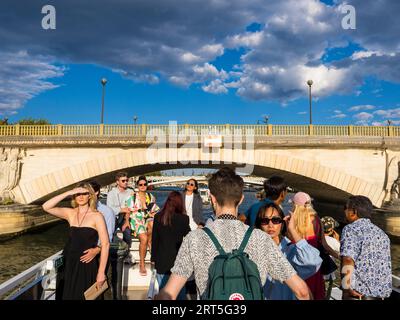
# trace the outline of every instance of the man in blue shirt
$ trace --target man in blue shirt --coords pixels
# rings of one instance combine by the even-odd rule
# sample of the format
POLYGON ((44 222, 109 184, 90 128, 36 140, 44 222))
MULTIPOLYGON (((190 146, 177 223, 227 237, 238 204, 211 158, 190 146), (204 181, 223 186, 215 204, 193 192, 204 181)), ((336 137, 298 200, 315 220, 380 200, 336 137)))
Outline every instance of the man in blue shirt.
POLYGON ((283 178, 279 176, 273 176, 268 179, 264 181, 264 186, 265 194, 266 198, 257 203, 253 204, 244 214, 240 214, 239 218, 242 222, 246 222, 250 226, 254 226, 259 209, 264 205, 271 203, 273 203, 280 206, 283 202, 287 194, 287 185, 283 178))
POLYGON ((341 272, 342 276, 343 300, 350 300, 357 299, 362 300, 382 300, 390 296, 392 289, 392 277, 391 262, 390 241, 386 233, 370 221, 373 206, 371 202, 367 197, 361 196, 351 196, 345 206, 345 218, 350 223, 343 228, 340 249, 341 262, 342 266, 341 272))

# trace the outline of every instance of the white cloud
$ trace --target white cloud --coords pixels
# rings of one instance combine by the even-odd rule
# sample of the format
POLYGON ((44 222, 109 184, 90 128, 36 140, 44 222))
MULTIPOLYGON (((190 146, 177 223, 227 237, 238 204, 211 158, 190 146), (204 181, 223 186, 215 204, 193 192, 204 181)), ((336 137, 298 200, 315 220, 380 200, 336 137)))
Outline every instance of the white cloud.
POLYGON ((240 47, 244 46, 253 48, 256 47, 262 42, 264 34, 263 31, 258 31, 256 32, 247 32, 243 34, 237 34, 233 36, 227 38, 226 43, 227 47, 240 47))
POLYGON ((224 52, 224 48, 222 44, 207 44, 202 47, 199 50, 199 51, 203 57, 204 56, 211 57, 208 59, 212 59, 223 54, 224 52))
POLYGON ((374 117, 373 114, 371 114, 366 112, 362 112, 360 113, 359 113, 355 115, 353 115, 353 119, 354 118, 357 120, 369 120, 373 118, 374 117))
POLYGON ((63 76, 66 69, 64 67, 56 66, 47 62, 48 58, 37 56, 31 56, 25 51, 20 51, 14 54, 4 53, 0 51, 0 77, 1 81, 0 90, 0 114, 13 114, 29 100, 40 93, 57 88, 58 86, 47 80, 63 76))
POLYGON ((348 109, 348 111, 352 112, 356 112, 364 110, 372 110, 376 108, 375 106, 371 105, 356 105, 358 106, 354 106, 348 109))
POLYGON ((197 63, 201 61, 202 59, 200 57, 193 54, 189 52, 186 52, 181 55, 181 57, 182 61, 186 63, 197 63))
POLYGON ((309 112, 303 111, 299 112, 296 114, 300 115, 304 115, 308 113, 309 112))
POLYGON ((339 119, 347 117, 348 116, 341 111, 342 110, 334 110, 334 115, 333 115, 329 118, 334 119, 339 119))
POLYGON ((353 53, 353 55, 351 57, 352 60, 357 60, 365 58, 368 58, 374 55, 376 56, 380 56, 385 55, 381 52, 375 51, 360 51, 353 53))
MULTIPOLYGON (((118 4, 104 0, 97 0, 95 11, 92 3, 73 0, 57 3, 57 11, 62 13, 62 23, 52 33, 30 27, 37 24, 37 4, 33 1, 25 1, 23 8, 14 0, 3 0, 2 4, 7 11, 0 21, 0 54, 14 55, 23 48, 34 58, 40 54, 53 57, 60 63, 89 63, 116 70, 129 79, 156 84, 165 79, 176 85, 186 87, 196 84, 209 93, 220 93, 229 88, 236 90, 237 95, 254 100, 268 99, 279 101, 283 104, 296 99, 306 97, 308 88, 305 82, 309 79, 315 80, 311 90, 315 99, 336 94, 357 94, 366 77, 370 75, 389 82, 400 83, 400 21, 396 15, 400 10, 400 1, 380 0, 378 6, 375 0, 349 0, 345 1, 357 8, 357 29, 350 32, 341 28, 342 15, 337 4, 329 6, 318 0, 292 0, 282 1, 202 0, 200 8, 198 1, 159 0, 136 1, 118 0, 118 4), (212 62, 228 49, 245 48, 244 53, 234 71, 217 69, 212 62), (346 47, 349 42, 358 44, 362 49, 346 59, 325 63, 320 60, 328 49, 334 47, 346 47), (246 31, 246 26, 255 22, 261 25, 260 30, 253 32, 246 31)), ((11 111, 31 98, 17 99, 0 97, 0 107, 11 111)), ((42 71, 40 77, 43 86, 33 95, 52 88, 46 77, 42 71)), ((51 71, 52 60, 43 61, 51 71)), ((19 79, 14 78, 16 86, 24 86, 19 79)), ((5 75, 0 73, 0 81, 4 82, 5 75)), ((353 109, 354 112, 373 109, 353 109)), ((28 71, 28 65, 21 66, 28 71)))
POLYGON ((400 118, 400 108, 395 108, 397 109, 378 110, 374 112, 374 115, 377 115, 383 118, 390 119, 396 119, 400 118))
POLYGON ((202 89, 206 92, 217 94, 224 94, 228 92, 227 88, 224 86, 222 81, 218 79, 210 82, 210 84, 202 86, 202 89))
POLYGON ((363 112, 353 115, 353 119, 354 117, 357 121, 356 122, 357 125, 368 125, 370 120, 374 117, 373 114, 371 114, 366 112, 363 112))

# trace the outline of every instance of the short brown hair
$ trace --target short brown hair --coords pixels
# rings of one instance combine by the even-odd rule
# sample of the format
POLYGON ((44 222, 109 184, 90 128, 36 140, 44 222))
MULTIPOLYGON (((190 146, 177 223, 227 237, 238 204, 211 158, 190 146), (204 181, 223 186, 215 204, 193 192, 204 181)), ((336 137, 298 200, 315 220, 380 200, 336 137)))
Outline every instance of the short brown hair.
POLYGON ((244 182, 242 178, 238 175, 231 169, 227 167, 225 167, 212 174, 208 182, 209 186, 210 193, 215 197, 219 205, 223 206, 228 204, 229 205, 233 205, 236 207, 239 203, 242 197, 243 193, 244 182))
POLYGON ((122 177, 128 177, 128 173, 126 172, 118 172, 115 176, 115 181, 117 181, 122 177))

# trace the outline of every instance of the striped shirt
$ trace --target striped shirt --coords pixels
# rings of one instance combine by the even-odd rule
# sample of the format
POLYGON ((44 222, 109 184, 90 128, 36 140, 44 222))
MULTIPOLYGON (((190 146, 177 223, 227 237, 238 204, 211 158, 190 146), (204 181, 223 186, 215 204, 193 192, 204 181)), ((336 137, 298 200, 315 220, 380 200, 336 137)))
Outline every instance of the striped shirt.
MULTIPOLYGON (((208 235, 202 229, 197 229, 190 232, 184 239, 179 251, 171 272, 182 277, 188 278, 194 273, 199 295, 202 296, 205 292, 208 280, 208 269, 218 252, 208 235)), ((274 279, 283 282, 297 273, 286 259, 278 247, 273 241, 269 235, 261 230, 255 229, 252 233, 248 243, 244 251, 249 254, 249 258, 257 264, 262 283, 265 283, 268 274, 274 279)), ((232 220, 218 219, 214 221, 207 223, 207 227, 212 231, 226 252, 230 252, 240 246, 248 227, 239 220, 232 220)))

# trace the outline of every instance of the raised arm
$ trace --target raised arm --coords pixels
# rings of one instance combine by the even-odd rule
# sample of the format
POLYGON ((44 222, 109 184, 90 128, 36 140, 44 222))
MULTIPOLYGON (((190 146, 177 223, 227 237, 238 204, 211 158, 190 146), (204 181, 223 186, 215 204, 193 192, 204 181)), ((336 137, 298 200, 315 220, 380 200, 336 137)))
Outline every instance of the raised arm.
POLYGON ((340 257, 338 253, 330 247, 326 241, 325 236, 323 232, 323 228, 321 220, 318 217, 317 222, 320 226, 319 227, 320 233, 319 231, 319 236, 321 240, 321 243, 322 245, 329 255, 337 259, 340 259, 340 257))
POLYGON ((69 213, 73 212, 73 209, 69 208, 56 207, 57 204, 66 198, 66 197, 71 196, 77 193, 84 193, 88 191, 84 188, 76 188, 65 192, 50 199, 43 204, 42 207, 44 211, 58 217, 69 221, 69 213))

